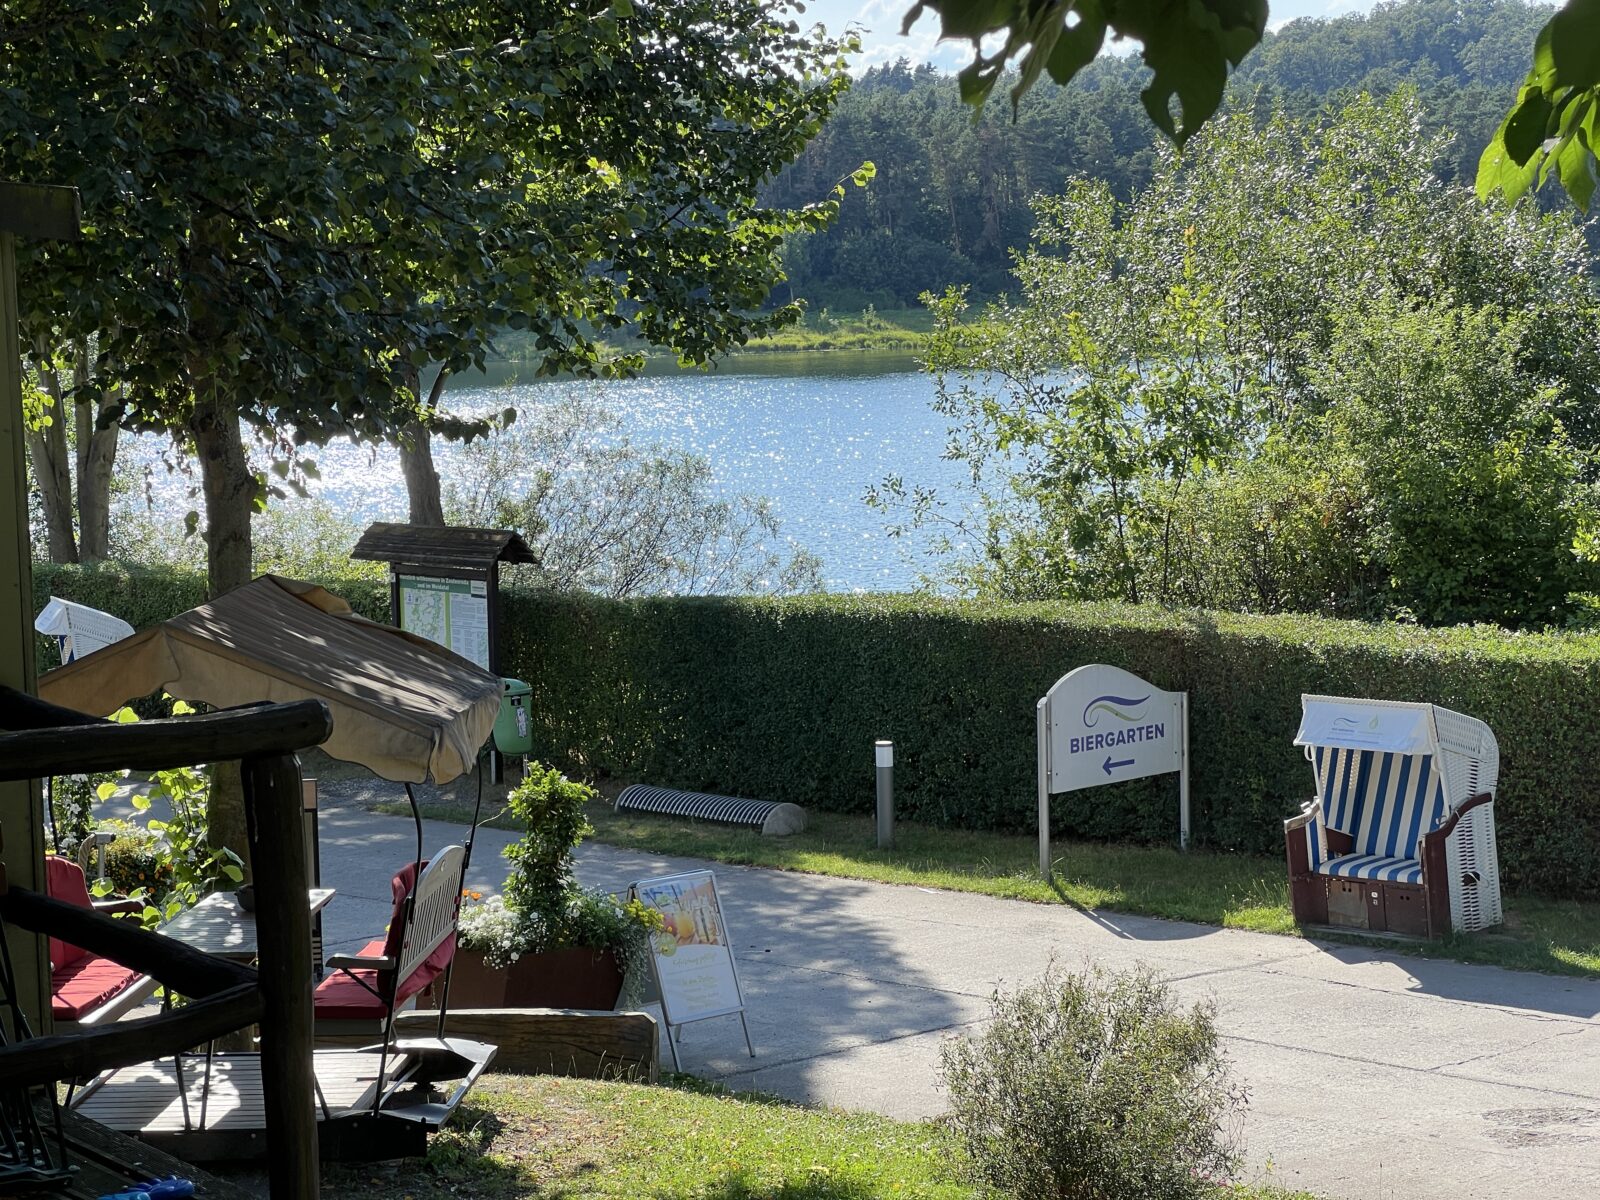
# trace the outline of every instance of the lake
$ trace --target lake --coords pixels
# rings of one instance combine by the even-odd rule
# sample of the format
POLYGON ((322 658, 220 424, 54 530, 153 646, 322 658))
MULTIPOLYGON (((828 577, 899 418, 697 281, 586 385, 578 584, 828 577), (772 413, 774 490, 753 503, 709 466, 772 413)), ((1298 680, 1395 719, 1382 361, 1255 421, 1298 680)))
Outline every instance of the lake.
MULTIPOLYGON (((863 504, 864 489, 896 472, 908 482, 950 488, 965 478, 962 465, 944 460, 946 423, 930 406, 935 387, 910 355, 839 351, 816 353, 756 353, 735 357, 713 372, 682 371, 669 362, 653 362, 642 377, 625 381, 531 380, 531 371, 497 363, 486 377, 459 379, 448 392, 449 408, 465 413, 518 407, 521 420, 533 419, 538 406, 573 388, 600 396, 636 444, 657 444, 699 454, 708 461, 719 496, 767 496, 782 524, 782 535, 820 557, 828 590, 905 590, 927 569, 925 532, 890 538, 884 518, 863 504)), ((406 501, 395 452, 337 443, 313 452, 322 478, 314 493, 360 521, 405 519, 406 501)), ((439 471, 448 479, 454 454, 448 443, 436 442, 439 471)), ((157 450, 147 438, 137 456, 148 460, 157 450)))

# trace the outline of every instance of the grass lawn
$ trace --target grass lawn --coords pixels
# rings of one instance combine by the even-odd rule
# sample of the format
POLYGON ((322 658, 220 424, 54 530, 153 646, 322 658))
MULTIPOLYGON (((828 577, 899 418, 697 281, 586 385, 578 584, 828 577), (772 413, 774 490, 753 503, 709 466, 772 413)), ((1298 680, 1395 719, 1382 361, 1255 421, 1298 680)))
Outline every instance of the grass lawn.
MULTIPOLYGON (((892 1200, 973 1200, 978 1193, 954 1174, 959 1148, 942 1126, 898 1122, 871 1115, 812 1109, 762 1097, 733 1097, 699 1085, 654 1087, 542 1077, 487 1076, 479 1083, 453 1123, 433 1140, 426 1162, 324 1168, 325 1191, 331 1195, 357 1195, 374 1200, 494 1200, 524 1197, 569 1200, 892 1200)), ((1255 1184, 1228 1193, 1240 1200, 1312 1200, 1304 1195, 1255 1184)))
MULTIPOLYGON (((588 812, 598 842, 650 852, 843 877, 970 892, 1040 903, 1056 903, 1298 936, 1288 905, 1286 868, 1282 858, 1196 852, 1184 854, 1172 849, 1056 842, 1057 882, 1047 886, 1036 874, 1037 842, 1030 836, 967 832, 898 823, 894 851, 877 851, 871 818, 810 811, 806 833, 784 838, 764 838, 754 832, 685 819, 615 813, 608 804, 595 803, 588 812)), ((1433 943, 1382 941, 1406 954, 1600 978, 1600 903, 1506 896, 1506 924, 1494 930, 1433 943)), ((427 816, 466 822, 471 808, 442 804, 423 807, 427 816)), ((505 829, 516 826, 505 817, 487 822, 505 829)), ((406 812, 405 806, 382 806, 387 811, 406 812)))

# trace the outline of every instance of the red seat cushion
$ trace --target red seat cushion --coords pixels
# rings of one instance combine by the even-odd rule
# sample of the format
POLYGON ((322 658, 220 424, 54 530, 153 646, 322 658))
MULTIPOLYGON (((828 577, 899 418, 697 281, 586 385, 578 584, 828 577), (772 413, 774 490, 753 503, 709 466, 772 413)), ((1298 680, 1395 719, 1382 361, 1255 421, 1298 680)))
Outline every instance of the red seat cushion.
MULTIPOLYGON (((314 1015, 321 1020, 382 1020, 385 1016, 385 1006, 381 999, 345 970, 331 972, 319 985, 314 992, 314 1015)), ((371 941, 358 952, 359 957, 388 956, 398 960, 402 946, 404 904, 419 871, 417 863, 409 863, 391 879, 393 906, 389 927, 384 938, 371 941)), ((429 986, 446 968, 452 960, 456 936, 453 931, 396 989, 396 1008, 429 986)), ((356 970, 353 974, 373 989, 380 990, 376 970, 356 970)))
POLYGON ((72 964, 52 971, 52 1014, 56 1020, 76 1021, 94 1011, 143 977, 142 973, 96 955, 81 954, 72 964))
MULTIPOLYGON (((46 894, 52 899, 92 910, 93 906, 83 871, 76 863, 64 857, 52 855, 45 858, 46 894)), ((89 956, 89 952, 52 937, 49 940, 49 953, 53 971, 58 972, 89 956)))

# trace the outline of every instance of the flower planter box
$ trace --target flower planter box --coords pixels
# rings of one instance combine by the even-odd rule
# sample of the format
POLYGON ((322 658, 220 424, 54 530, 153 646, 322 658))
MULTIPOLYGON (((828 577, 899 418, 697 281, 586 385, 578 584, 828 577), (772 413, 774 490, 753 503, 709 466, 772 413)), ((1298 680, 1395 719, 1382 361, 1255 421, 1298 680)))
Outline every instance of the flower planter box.
POLYGON ((570 1008, 596 1010, 614 1010, 623 985, 623 970, 615 952, 576 948, 533 954, 525 954, 505 970, 488 967, 481 952, 459 948, 455 954, 448 997, 451 1009, 502 1008, 570 1008))

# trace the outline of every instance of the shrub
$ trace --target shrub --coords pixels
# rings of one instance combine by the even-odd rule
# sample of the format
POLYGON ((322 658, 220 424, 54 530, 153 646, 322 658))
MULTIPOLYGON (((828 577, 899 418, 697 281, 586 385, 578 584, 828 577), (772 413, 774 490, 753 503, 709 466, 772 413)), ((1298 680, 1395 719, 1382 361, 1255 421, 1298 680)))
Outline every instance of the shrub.
POLYGON ((79 844, 94 828, 92 812, 99 785, 116 777, 108 773, 97 773, 90 775, 75 775, 55 777, 51 782, 50 797, 52 830, 55 852, 74 855, 79 844))
POLYGON ((502 854, 511 865, 504 899, 493 897, 479 904, 480 893, 467 892, 460 920, 460 945, 483 953, 489 967, 506 968, 523 954, 582 947, 616 952, 633 988, 641 986, 648 966, 649 935, 662 927, 661 914, 635 900, 621 901, 605 893, 581 889, 573 874, 573 852, 590 830, 583 807, 597 795, 591 787, 568 779, 559 771, 530 761, 525 779, 507 796, 510 810, 527 828, 520 840, 506 847, 502 854))
POLYGON ((169 856, 165 855, 157 835, 134 829, 122 833, 106 847, 106 877, 110 883, 109 891, 119 895, 149 896, 158 906, 172 888, 173 867, 169 856))
MULTIPOLYGON (((906 819, 961 828, 1026 832, 1035 828, 1035 703, 1058 677, 1080 664, 1102 662, 1132 671, 1161 688, 1190 692, 1191 814, 1196 843, 1213 849, 1282 854, 1282 823, 1313 791, 1311 768, 1293 743, 1303 692, 1434 702, 1480 718, 1496 732, 1502 754, 1496 814, 1502 876, 1510 887, 1561 895, 1600 889, 1600 791, 1593 714, 1600 705, 1600 638, 1570 634, 1513 634, 1490 628, 1425 629, 1288 615, 1256 616, 1103 603, 990 605, 901 596, 654 599, 628 602, 512 593, 500 624, 505 670, 529 682, 536 753, 566 769, 844 812, 871 813, 874 805, 873 739, 896 741, 895 810, 906 819)), ((1178 832, 1176 777, 1162 776, 1058 797, 1053 807, 1057 835, 1170 844, 1178 832)))
POLYGON ((951 1122, 963 1140, 976 1174, 986 1183, 1018 1200, 1187 1200, 1219 1194, 1239 1161, 1233 1134, 1244 1103, 1243 1094, 1229 1085, 1211 1008, 1204 1004, 1184 1013, 1149 969, 1061 976, 1053 967, 1041 982, 993 998, 993 1021, 976 1039, 947 1042, 942 1052, 942 1074, 952 1102, 951 1122))

